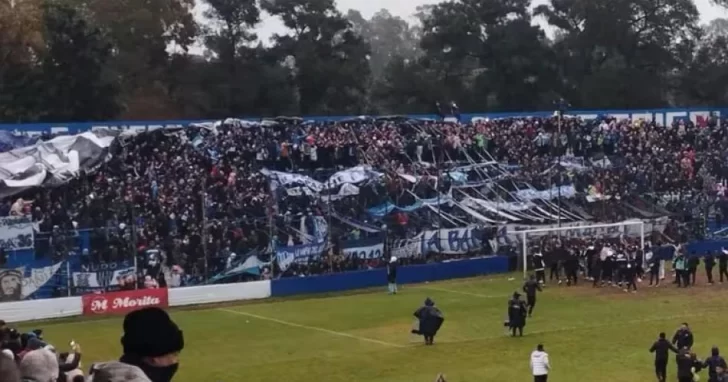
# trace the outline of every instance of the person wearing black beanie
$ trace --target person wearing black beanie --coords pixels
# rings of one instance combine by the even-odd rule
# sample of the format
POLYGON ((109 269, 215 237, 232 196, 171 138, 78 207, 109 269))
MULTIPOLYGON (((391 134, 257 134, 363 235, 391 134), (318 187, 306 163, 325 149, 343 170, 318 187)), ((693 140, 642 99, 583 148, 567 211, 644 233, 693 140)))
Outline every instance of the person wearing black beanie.
POLYGON ((183 333, 164 310, 157 308, 146 308, 129 313, 125 318, 123 324, 124 333, 121 342, 124 351, 120 361, 140 368, 152 382, 170 382, 178 369, 178 354, 184 347, 183 333))

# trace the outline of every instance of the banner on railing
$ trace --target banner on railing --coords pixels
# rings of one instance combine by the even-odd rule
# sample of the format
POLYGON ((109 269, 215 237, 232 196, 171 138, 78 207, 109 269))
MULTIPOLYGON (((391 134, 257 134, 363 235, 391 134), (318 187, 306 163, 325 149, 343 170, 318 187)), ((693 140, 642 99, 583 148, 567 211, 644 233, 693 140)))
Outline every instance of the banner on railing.
POLYGON ((64 263, 60 262, 49 266, 31 269, 28 275, 24 267, 13 269, 0 269, 0 302, 17 301, 30 297, 37 291, 45 285, 53 278, 64 263))
POLYGON ((30 217, 22 216, 17 217, 13 216, 0 218, 0 248, 7 250, 17 250, 33 248, 34 246, 34 227, 30 217))
POLYGON ((342 252, 345 257, 355 257, 361 259, 376 259, 384 257, 384 244, 381 237, 377 238, 347 241, 342 244, 342 252))
POLYGON ((128 278, 135 277, 136 268, 132 267, 119 269, 99 271, 95 272, 73 272, 72 277, 73 285, 76 289, 76 293, 83 293, 100 290, 107 291, 112 291, 120 289, 126 283, 128 278))
POLYGON ((280 246, 276 248, 276 259, 279 267, 282 271, 286 271, 294 262, 301 263, 306 263, 311 259, 319 258, 326 249, 327 245, 326 241, 321 243, 291 246, 280 246))
POLYGON ((424 235, 421 233, 416 236, 410 239, 399 239, 392 241, 391 248, 390 252, 392 256, 399 258, 403 258, 420 257, 422 254, 422 239, 424 235))
POLYGON ((422 237, 422 253, 426 253, 431 252, 447 254, 464 254, 480 250, 483 246, 484 234, 483 230, 478 227, 466 227, 464 228, 445 229, 430 231, 425 231, 422 237))
POLYGON ((117 292, 82 295, 83 314, 88 315, 125 314, 135 310, 150 307, 157 307, 166 308, 169 304, 168 290, 165 288, 156 288, 152 289, 145 289, 117 292))

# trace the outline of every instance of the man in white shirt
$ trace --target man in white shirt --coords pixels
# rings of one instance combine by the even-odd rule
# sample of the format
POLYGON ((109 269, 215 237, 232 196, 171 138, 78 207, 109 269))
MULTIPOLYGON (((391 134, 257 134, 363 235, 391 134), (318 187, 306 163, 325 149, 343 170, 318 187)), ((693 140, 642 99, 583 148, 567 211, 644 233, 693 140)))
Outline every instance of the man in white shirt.
POLYGON ((547 382, 548 378, 548 374, 551 368, 550 366, 548 354, 544 350, 543 344, 538 344, 536 350, 531 353, 530 361, 530 365, 534 378, 534 382, 547 382))

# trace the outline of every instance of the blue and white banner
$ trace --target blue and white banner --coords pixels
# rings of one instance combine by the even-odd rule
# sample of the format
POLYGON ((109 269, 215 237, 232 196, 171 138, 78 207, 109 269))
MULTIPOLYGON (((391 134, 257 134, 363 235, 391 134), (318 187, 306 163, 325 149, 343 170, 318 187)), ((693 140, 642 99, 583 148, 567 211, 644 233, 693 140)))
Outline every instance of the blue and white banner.
POLYGON ((279 267, 282 271, 286 271, 294 262, 299 263, 306 263, 311 259, 319 258, 327 248, 327 243, 325 242, 315 244, 309 244, 293 246, 280 246, 276 248, 276 259, 279 267))
POLYGON ((533 189, 527 189, 519 190, 515 192, 516 196, 524 200, 529 201, 537 199, 548 200, 554 199, 559 197, 566 198, 572 198, 577 194, 573 185, 567 185, 569 186, 554 187, 551 189, 541 191, 533 189))
POLYGON ((384 255, 384 243, 381 237, 371 239, 353 240, 342 243, 342 252, 345 257, 355 257, 361 259, 373 259, 382 258, 384 255))
POLYGON ((391 256, 399 258, 407 258, 418 257, 422 256, 422 246, 424 234, 421 233, 413 238, 409 239, 399 239, 392 241, 390 249, 391 256))
POLYGON ((77 293, 81 292, 79 289, 83 291, 95 291, 99 290, 108 291, 118 290, 128 277, 135 276, 136 269, 133 267, 128 268, 122 268, 120 269, 95 272, 72 272, 72 278, 73 286, 77 288, 77 293))
POLYGON ((0 218, 0 248, 7 250, 17 250, 33 248, 34 246, 34 226, 30 217, 24 216, 12 216, 0 218))
POLYGON ((288 188, 297 185, 303 185, 318 194, 323 188, 323 183, 319 182, 308 176, 298 174, 275 171, 267 170, 261 170, 261 173, 268 177, 270 180, 274 190, 278 187, 281 186, 288 188))
POLYGON ((464 227, 466 228, 443 229, 439 230, 425 231, 422 237, 422 253, 426 254, 429 252, 448 254, 464 254, 480 250, 483 246, 483 230, 478 227, 464 227))
POLYGON ((377 178, 382 176, 383 174, 372 170, 372 167, 367 165, 361 165, 346 170, 340 171, 331 176, 325 183, 326 187, 327 188, 331 189, 343 184, 356 184, 370 179, 371 178, 377 178))

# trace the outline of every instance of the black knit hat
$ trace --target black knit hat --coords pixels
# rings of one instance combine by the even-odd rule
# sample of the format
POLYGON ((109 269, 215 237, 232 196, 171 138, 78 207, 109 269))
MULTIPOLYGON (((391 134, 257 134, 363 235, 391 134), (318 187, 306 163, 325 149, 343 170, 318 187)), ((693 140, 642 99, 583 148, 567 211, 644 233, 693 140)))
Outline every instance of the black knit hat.
POLYGON ((164 310, 152 307, 139 310, 130 313, 125 317, 123 325, 124 334, 121 341, 125 355, 132 355, 140 357, 155 357, 181 351, 184 347, 183 333, 164 310))

